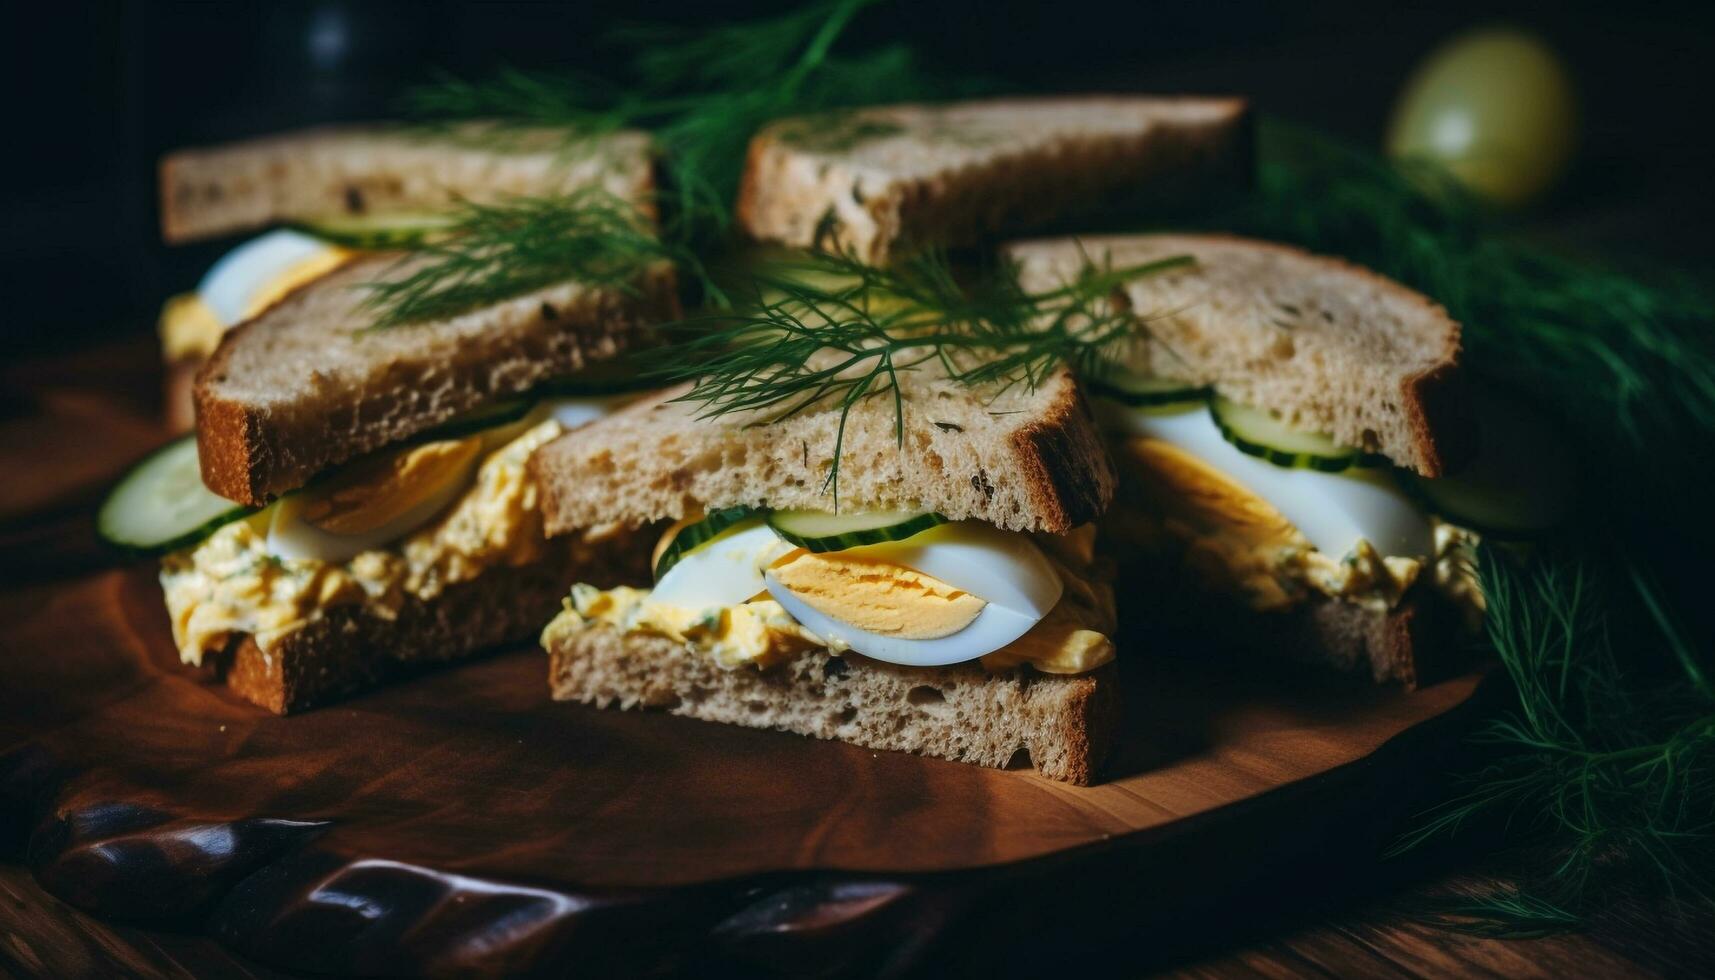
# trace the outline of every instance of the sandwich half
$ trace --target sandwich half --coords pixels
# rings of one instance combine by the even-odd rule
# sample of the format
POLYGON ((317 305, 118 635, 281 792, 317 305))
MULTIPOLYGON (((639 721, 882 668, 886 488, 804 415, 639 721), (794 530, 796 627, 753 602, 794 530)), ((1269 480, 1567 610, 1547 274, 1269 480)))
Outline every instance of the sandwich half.
POLYGON ((1152 615, 1268 650, 1368 672, 1378 681, 1424 684, 1446 669, 1460 630, 1480 622, 1482 603, 1470 560, 1475 534, 1424 494, 1470 455, 1473 429, 1459 379, 1460 328, 1435 302, 1365 269, 1282 245, 1218 235, 1141 235, 1023 242, 1006 248, 1026 288, 1042 289, 1075 276, 1090 263, 1122 266, 1171 255, 1190 255, 1194 265, 1130 281, 1111 299, 1138 316, 1137 337, 1111 351, 1111 362, 1089 383, 1121 474, 1121 490, 1103 528, 1104 539, 1128 556, 1124 586, 1152 615))
POLYGON ((599 189, 646 212, 652 209, 653 175, 650 141, 644 133, 629 131, 575 139, 560 129, 510 129, 494 134, 478 123, 439 131, 377 124, 306 129, 216 146, 180 150, 164 158, 159 169, 162 236, 173 245, 262 230, 229 250, 209 268, 194 290, 169 298, 158 322, 167 377, 166 416, 176 431, 192 425, 191 388, 197 367, 217 348, 223 332, 262 312, 297 287, 322 277, 369 249, 401 246, 440 233, 465 204, 493 204, 519 197, 561 196, 599 189))
POLYGON ((523 472, 532 450, 624 400, 590 373, 633 343, 642 329, 678 312, 671 266, 645 264, 631 281, 604 287, 566 280, 455 316, 378 328, 366 286, 412 277, 429 259, 392 253, 359 258, 300 288, 227 333, 195 378, 196 433, 144 460, 115 490, 100 514, 101 532, 116 544, 161 553, 161 583, 182 660, 214 668, 243 697, 278 713, 296 711, 354 691, 410 665, 451 659, 535 634, 572 580, 626 581, 646 578, 644 565, 618 529, 593 529, 549 542, 543 537, 538 494, 523 472))
POLYGON ((622 708, 656 708, 699 719, 788 732, 996 767, 1027 760, 1045 777, 1089 783, 1116 738, 1114 602, 1091 526, 1113 493, 1114 476, 1080 388, 1065 371, 1003 391, 964 387, 925 369, 902 373, 897 415, 891 393, 861 399, 842 423, 838 406, 811 408, 783 420, 742 412, 711 419, 679 389, 658 395, 548 444, 532 459, 550 535, 615 524, 652 529, 654 588, 575 587, 543 634, 554 698, 622 708), (838 448, 837 508, 829 478, 838 448))

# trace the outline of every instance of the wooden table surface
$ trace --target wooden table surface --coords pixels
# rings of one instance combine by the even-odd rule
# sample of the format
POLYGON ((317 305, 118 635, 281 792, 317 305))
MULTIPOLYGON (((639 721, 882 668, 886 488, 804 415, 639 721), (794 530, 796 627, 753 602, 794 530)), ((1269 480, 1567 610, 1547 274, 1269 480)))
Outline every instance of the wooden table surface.
MULTIPOLYGON (((1709 921, 1670 922, 1641 907, 1620 907, 1586 933, 1527 941, 1480 939, 1426 926, 1417 911, 1427 899, 1482 882, 1469 867, 1469 844, 1394 862, 1352 859, 1350 851, 1323 867, 1247 868, 1255 886, 1241 895, 1137 922, 1104 922, 1087 942, 1061 924, 1055 942, 1036 960, 995 963, 973 945, 972 957, 928 964, 941 972, 966 966, 1024 974, 1079 968, 1102 975, 1112 971, 1112 956, 1124 952, 1127 973, 1179 976, 1538 976, 1715 975, 1709 921)), ((91 502, 86 461, 104 455, 101 447, 159 438, 152 425, 156 391, 136 365, 154 353, 148 339, 65 358, 9 365, 0 376, 1 456, 24 448, 57 478, 7 481, 0 491, 0 590, 14 590, 40 577, 71 576, 100 564, 99 551, 54 547, 45 560, 40 544, 86 513, 91 502), (80 445, 36 439, 23 404, 52 397, 56 413, 104 418, 80 445)), ((0 861, 0 976, 287 976, 239 959, 210 938, 96 921, 44 892, 18 864, 0 861)), ((1351 834, 1374 854, 1392 837, 1392 827, 1354 827, 1351 834)), ((1435 783, 1461 760, 1447 757, 1425 765, 1422 783, 1435 783)))
MULTIPOLYGON (((1682 977, 1715 975, 1708 923, 1665 923, 1636 908, 1619 909, 1591 932, 1528 940, 1501 940, 1472 937, 1424 925, 1405 910, 1412 900, 1448 887, 1445 879, 1380 893, 1363 892, 1325 910, 1320 902, 1310 914, 1234 920, 1221 930, 1194 927, 1193 943, 1160 934, 1136 937, 1138 954, 1121 969, 1093 974, 1197 978, 1276 977, 1682 977)), ((294 976, 236 958, 210 938, 101 923, 43 892, 25 869, 0 863, 0 977, 73 977, 123 975, 152 978, 269 978, 294 976)))

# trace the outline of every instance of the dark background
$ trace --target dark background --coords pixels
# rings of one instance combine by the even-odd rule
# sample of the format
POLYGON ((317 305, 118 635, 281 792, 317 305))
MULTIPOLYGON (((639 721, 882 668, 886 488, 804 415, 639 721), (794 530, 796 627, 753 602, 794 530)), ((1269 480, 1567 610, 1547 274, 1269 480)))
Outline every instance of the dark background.
MULTIPOLYGON (((454 2, 388 3, 175 4, 136 2, 11 6, 4 32, 13 177, 3 182, 5 224, 0 229, 9 294, 2 336, 12 352, 69 345, 117 331, 147 329, 164 295, 191 287, 225 242, 166 250, 155 229, 154 164, 166 149, 321 121, 386 117, 399 90, 438 67, 477 77, 498 66, 612 68, 596 36, 616 21, 710 22, 786 9, 780 2, 527 4, 454 2)), ((1583 145, 1568 181, 1521 220, 1540 235, 1703 272, 1715 265, 1710 79, 1715 78, 1715 4, 1580 2, 1541 4, 1453 2, 1395 7, 1375 2, 1046 2, 1011 4, 918 0, 877 8, 862 15, 846 40, 852 49, 903 37, 953 71, 980 71, 1026 90, 1097 88, 1246 94, 1262 109, 1378 146, 1391 107, 1410 68, 1442 39, 1469 27, 1509 22, 1544 34, 1569 62, 1584 105, 1583 145)))

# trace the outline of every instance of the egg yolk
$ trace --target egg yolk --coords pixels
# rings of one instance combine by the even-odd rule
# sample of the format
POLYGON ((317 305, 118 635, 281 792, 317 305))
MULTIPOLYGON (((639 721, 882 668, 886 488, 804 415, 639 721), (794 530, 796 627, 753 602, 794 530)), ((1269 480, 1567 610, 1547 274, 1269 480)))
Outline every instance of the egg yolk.
POLYGON ((1172 501, 1179 513, 1208 528, 1215 528, 1264 546, 1290 546, 1300 537, 1292 524, 1274 507, 1198 457, 1162 440, 1139 438, 1128 441, 1125 450, 1153 479, 1165 498, 1172 501))
POLYGON ((173 361, 207 357, 216 348, 225 329, 211 308, 196 293, 184 293, 170 298, 164 306, 159 321, 159 331, 166 360, 173 361))
POLYGON ((430 442, 400 453, 383 456, 355 464, 339 475, 333 484, 313 491, 317 495, 303 506, 302 519, 330 533, 351 535, 368 532, 396 519, 422 504, 468 469, 482 449, 483 441, 479 436, 465 439, 430 442))
POLYGON ((771 569, 777 581, 820 613, 868 632, 907 639, 933 639, 955 634, 969 625, 982 611, 987 601, 904 566, 838 554, 813 554, 799 549, 780 558, 771 569))
POLYGON ((293 263, 255 292, 244 310, 244 317, 248 319, 257 315, 281 299, 289 292, 332 271, 346 261, 353 253, 343 249, 329 247, 293 263))

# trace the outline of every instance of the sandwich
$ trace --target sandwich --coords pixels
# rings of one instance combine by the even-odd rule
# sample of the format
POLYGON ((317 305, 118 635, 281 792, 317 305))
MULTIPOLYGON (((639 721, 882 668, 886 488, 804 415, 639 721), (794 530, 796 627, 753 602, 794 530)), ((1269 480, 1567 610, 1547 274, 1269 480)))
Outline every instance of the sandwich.
POLYGON ((633 131, 571 141, 563 130, 509 128, 500 135, 479 124, 424 131, 397 125, 332 126, 296 131, 211 147, 181 150, 165 157, 159 170, 162 237, 174 245, 261 231, 228 251, 210 267, 195 290, 172 297, 162 308, 160 330, 167 385, 165 401, 169 426, 182 432, 192 425, 191 387, 197 367, 214 352, 223 332, 262 312, 294 289, 322 277, 367 250, 398 248, 441 234, 466 204, 496 204, 513 198, 563 196, 594 188, 648 209, 653 182, 649 140, 633 131))
POLYGON ((779 120, 763 128, 751 141, 736 210, 739 226, 755 240, 847 254, 877 266, 924 247, 970 247, 993 235, 1031 231, 1051 222, 1095 220, 1143 207, 1179 203, 1249 181, 1252 144, 1248 105, 1239 98, 1086 95, 868 107, 779 120))
POLYGON ((195 433, 150 456, 117 485, 99 514, 100 531, 114 544, 161 555, 160 579, 181 659, 216 671, 238 694, 277 713, 298 711, 371 685, 414 665, 449 660, 535 635, 572 580, 647 581, 647 571, 621 528, 593 528, 549 542, 543 535, 538 493, 523 470, 533 449, 611 409, 626 397, 600 369, 636 343, 650 325, 679 315, 672 265, 642 256, 628 272, 611 265, 600 283, 568 276, 507 297, 394 325, 379 325, 374 291, 433 272, 445 252, 368 252, 309 282, 223 334, 194 379, 195 433))
MULTIPOLYGON (((859 375, 874 334, 807 355, 816 395, 787 405, 763 390, 708 409, 748 385, 767 387, 799 369, 794 359, 660 394, 541 448, 532 459, 550 535, 615 524, 655 534, 652 588, 577 583, 543 634, 554 698, 606 707, 663 709, 675 714, 995 767, 1028 764, 1050 779, 1089 784, 1116 739, 1119 709, 1110 562, 1096 553, 1094 521, 1112 496, 1113 471, 1079 387, 1065 367, 971 383, 975 347, 916 358, 882 391, 846 387, 851 372, 826 366, 844 359, 859 375)), ((1248 114, 1241 99, 1075 97, 879 107, 778 120, 752 138, 736 211, 741 229, 754 240, 819 255, 781 279, 759 276, 759 301, 779 314, 761 334, 816 340, 831 317, 931 332, 952 270, 916 260, 1000 234, 1243 182, 1250 168, 1248 114), (888 295, 863 268, 914 267, 906 293, 888 295), (790 288, 794 274, 817 284, 807 293, 790 288), (902 300, 903 316, 871 315, 902 300)), ((950 310, 1037 301, 1004 287, 973 303, 944 294, 950 310)))
POLYGON ((1431 300, 1368 270, 1285 246, 1224 235, 1157 235, 1026 241, 1004 249, 1026 288, 1045 289, 1090 267, 1187 254, 1194 263, 1127 282, 1110 300, 1140 320, 1134 338, 1112 350, 1088 380, 1120 474, 1121 490, 1103 526, 1103 539, 1127 558, 1124 589, 1139 600, 1139 615, 1238 642, 1415 686, 1447 670, 1458 634, 1480 623, 1483 603, 1470 560, 1478 515, 1458 506, 1455 472, 1473 453, 1473 423, 1460 380, 1460 326, 1431 300))
POLYGON ((973 387, 954 383, 925 365, 899 375, 898 393, 810 407, 784 418, 758 410, 710 416, 686 389, 670 389, 546 445, 532 459, 549 534, 579 534, 589 527, 619 525, 652 535, 653 587, 606 588, 580 581, 542 633, 553 698, 605 707, 658 709, 693 718, 805 735, 995 767, 1029 763, 1047 778, 1088 784, 1115 740, 1117 717, 1113 598, 1091 525, 1113 493, 1113 473, 1080 389, 1064 369, 1026 386, 973 387))

